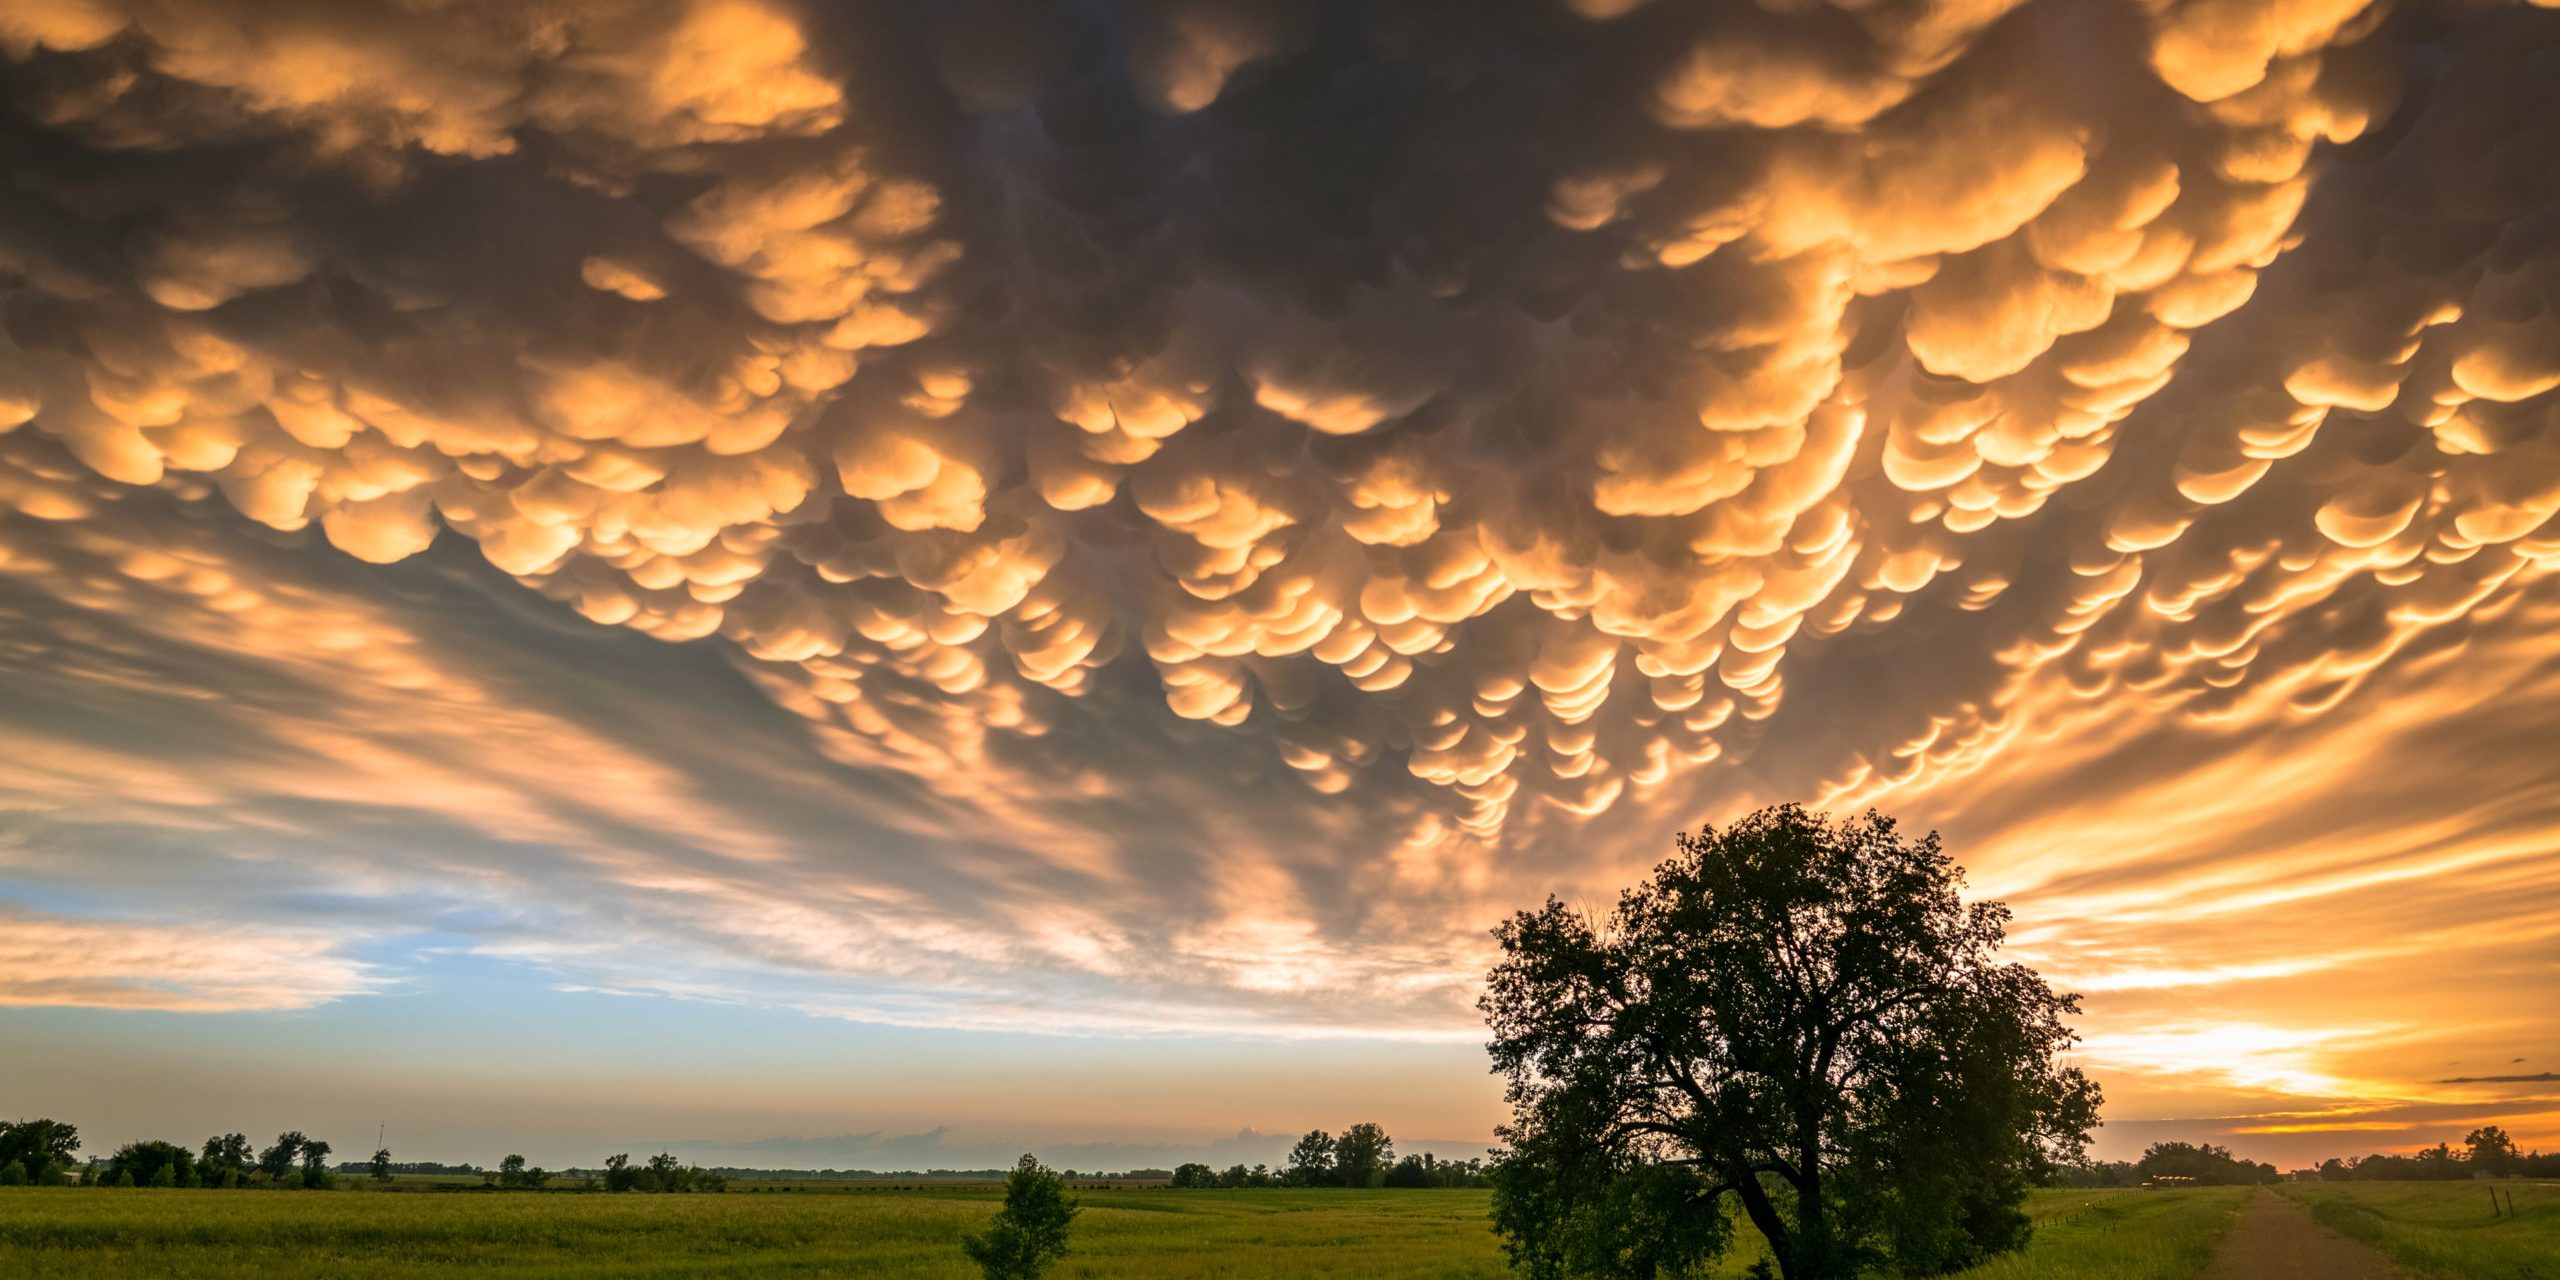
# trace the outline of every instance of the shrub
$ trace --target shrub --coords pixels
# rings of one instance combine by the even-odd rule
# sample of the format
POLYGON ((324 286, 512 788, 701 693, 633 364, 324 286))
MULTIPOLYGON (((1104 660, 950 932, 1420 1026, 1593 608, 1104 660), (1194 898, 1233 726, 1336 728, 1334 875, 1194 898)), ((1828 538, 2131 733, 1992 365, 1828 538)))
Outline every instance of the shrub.
POLYGON ((1067 1234, 1078 1207, 1067 1194, 1063 1179, 1029 1155, 1024 1154, 1007 1180, 1004 1204, 985 1233, 964 1238, 963 1249, 979 1265, 986 1280, 1036 1280, 1049 1265, 1067 1251, 1067 1234))

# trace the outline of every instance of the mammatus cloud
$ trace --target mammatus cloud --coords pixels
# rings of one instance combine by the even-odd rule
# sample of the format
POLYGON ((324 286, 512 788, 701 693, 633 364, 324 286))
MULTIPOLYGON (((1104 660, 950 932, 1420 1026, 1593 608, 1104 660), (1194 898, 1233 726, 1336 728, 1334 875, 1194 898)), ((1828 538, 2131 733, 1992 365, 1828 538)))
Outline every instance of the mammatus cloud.
MULTIPOLYGON (((2560 177, 2547 162, 2560 16, 2527 4, 2074 0, 1759 9, 1630 0, 1381 6, 1229 0, 1112 5, 695 3, 393 6, 37 0, 0 17, 12 209, 0 219, 0 565, 34 619, 12 667, 140 699, 185 696, 102 659, 105 621, 311 679, 310 696, 246 710, 295 751, 354 763, 336 803, 374 806, 426 736, 451 754, 403 804, 548 853, 412 873, 478 903, 600 882, 750 975, 702 995, 844 976, 916 985, 839 1011, 959 1021, 955 990, 996 991, 986 1016, 1134 1026, 1167 1003, 1252 1025, 1304 1025, 1314 1011, 1458 1031, 1487 913, 1550 888, 1596 891, 1697 814, 1793 793, 1927 810, 1989 844, 1983 872, 2060 930, 2136 908, 2161 884, 2227 891, 2206 946, 2086 952, 2075 975, 2097 996, 2271 983, 2424 953, 2458 930, 2449 917, 2310 946, 2264 945, 2243 913, 2498 876, 2473 902, 2522 946, 2549 945, 2555 877, 2513 788, 2548 790, 2545 700, 2500 720, 2500 770, 2440 757, 2395 764, 2432 787, 2405 817, 2262 858, 2233 832, 2149 839, 2168 797, 2200 816, 2280 793, 2315 827, 2331 795, 2309 771, 2343 716, 2430 741, 2537 660, 2560 550, 2560 177), (410 649, 335 570, 309 607, 357 619, 319 630, 260 590, 294 556, 190 511, 209 506, 373 563, 416 559, 441 537, 601 625, 722 646, 824 759, 789 755, 785 804, 716 750, 638 748, 521 681, 454 681, 434 637, 410 649), (2093 794, 2119 797, 2120 845, 2054 856, 2015 835, 2093 794), (840 812, 915 852, 831 863, 807 839, 840 812), (466 761, 485 724, 540 780, 466 761), (381 701, 354 721, 314 711, 347 696, 381 701)), ((165 770, 170 795, 228 777, 227 807, 315 788, 284 758, 165 770)), ((617 987, 610 950, 552 918, 524 922, 522 951, 617 987)), ((19 787, 132 792, 63 756, 19 787)))

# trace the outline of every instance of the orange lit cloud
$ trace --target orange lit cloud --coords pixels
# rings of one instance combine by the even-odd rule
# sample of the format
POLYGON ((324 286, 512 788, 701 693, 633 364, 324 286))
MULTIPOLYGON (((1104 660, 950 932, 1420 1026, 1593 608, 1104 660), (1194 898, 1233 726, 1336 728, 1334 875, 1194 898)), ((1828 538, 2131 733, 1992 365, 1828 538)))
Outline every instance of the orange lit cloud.
POLYGON ((330 938, 319 934, 278 934, 251 929, 122 924, 4 911, 0 917, 0 1006, 77 1006, 194 1012, 293 1009, 377 989, 380 984, 364 964, 345 958, 330 938))
POLYGON ((972 0, 906 23, 771 0, 390 7, 42 0, 0 17, 12 179, 26 209, 0 227, 0 570, 15 624, 0 672, 49 700, 257 743, 238 755, 66 729, 72 712, 15 715, 0 788, 47 830, 231 831, 201 873, 447 906, 365 931, 449 930, 598 990, 644 988, 936 1025, 1341 1029, 1460 1036, 1491 915, 1550 890, 1595 895, 1660 850, 1666 827, 1770 797, 1881 805, 1948 829, 1982 887, 2019 903, 2021 947, 2093 998, 2092 1061, 2241 1094, 2370 1098, 2413 1085, 2447 1036, 2560 1054, 2508 1011, 2554 994, 2546 966, 2475 1002, 2456 975, 2560 942, 2546 645, 2560 555, 2560 180, 2544 154, 2560 113, 2535 54, 2560 37, 2547 10, 2457 3, 1904 3, 1779 11, 1608 0, 1457 10, 1226 0, 1080 9, 972 0), (430 826, 470 853, 319 855, 321 832, 352 821, 430 826), (681 976, 633 974, 610 941, 614 919, 645 919, 697 949, 681 976), (2387 970, 2394 1004, 2361 1010, 2318 994, 2387 970), (523 586, 502 623, 438 613, 523 586))

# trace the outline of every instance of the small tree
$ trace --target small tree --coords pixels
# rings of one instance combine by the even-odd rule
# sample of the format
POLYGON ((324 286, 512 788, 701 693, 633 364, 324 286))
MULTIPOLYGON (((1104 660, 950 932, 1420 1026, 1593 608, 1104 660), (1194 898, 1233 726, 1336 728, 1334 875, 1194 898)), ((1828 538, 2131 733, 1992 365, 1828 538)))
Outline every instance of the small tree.
POLYGON ((1353 1124, 1336 1142, 1334 1150, 1336 1176, 1343 1185, 1357 1189, 1377 1185, 1385 1168, 1392 1163, 1393 1141, 1378 1124, 1371 1123, 1353 1124))
POLYGON ((327 1189, 334 1185, 334 1176, 325 1163, 332 1150, 331 1144, 322 1141, 306 1140, 301 1152, 301 1185, 311 1189, 327 1189))
POLYGON ((1048 1266, 1067 1251, 1069 1227, 1078 1211, 1061 1178, 1026 1153, 1008 1178, 1004 1203, 985 1233, 964 1237, 963 1249, 981 1268, 985 1280, 1036 1280, 1048 1266))
POLYGON ((605 1164, 604 1189, 609 1192, 620 1192, 632 1190, 636 1182, 636 1171, 630 1167, 630 1157, 626 1152, 607 1157, 605 1164))
POLYGON ((1177 1189, 1195 1189, 1213 1187, 1216 1182, 1216 1176, 1210 1166, 1199 1162, 1188 1162, 1177 1165, 1172 1174, 1171 1186, 1177 1189))
POLYGON ((392 1180, 393 1176, 391 1168, 392 1161, 391 1154, 387 1148, 378 1148, 369 1162, 369 1174, 372 1180, 378 1183, 386 1183, 392 1180))
POLYGON ((515 1188, 525 1186, 527 1162, 525 1158, 519 1154, 510 1153, 503 1158, 499 1167, 498 1183, 501 1187, 515 1188))
POLYGON ((1334 1179, 1336 1143, 1330 1134, 1322 1130, 1314 1130, 1302 1137, 1289 1152, 1285 1179, 1291 1186, 1320 1186, 1329 1184, 1334 1179))

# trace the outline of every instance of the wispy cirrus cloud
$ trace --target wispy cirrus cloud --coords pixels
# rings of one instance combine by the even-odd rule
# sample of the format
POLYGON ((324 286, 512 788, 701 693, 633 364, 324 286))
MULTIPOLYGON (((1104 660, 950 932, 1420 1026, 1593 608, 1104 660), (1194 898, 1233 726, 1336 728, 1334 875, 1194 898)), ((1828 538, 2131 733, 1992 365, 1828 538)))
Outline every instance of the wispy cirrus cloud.
POLYGON ((226 1012, 295 1009, 381 989, 387 979, 372 966, 347 955, 334 931, 285 932, 261 928, 145 924, 77 918, 0 908, 0 1006, 72 1006, 188 1012, 226 1012))

